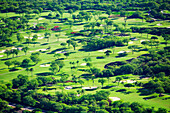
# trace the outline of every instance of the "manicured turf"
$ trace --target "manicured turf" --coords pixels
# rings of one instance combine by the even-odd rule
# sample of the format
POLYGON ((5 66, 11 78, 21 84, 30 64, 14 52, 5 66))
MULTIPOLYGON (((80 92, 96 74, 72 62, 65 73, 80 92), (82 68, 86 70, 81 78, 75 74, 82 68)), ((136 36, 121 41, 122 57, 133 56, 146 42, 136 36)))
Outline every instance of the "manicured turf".
MULTIPOLYGON (((90 38, 83 36, 71 37, 65 34, 68 33, 82 30, 84 29, 83 25, 75 25, 70 29, 66 23, 60 23, 58 19, 54 19, 50 20, 43 17, 47 16, 50 12, 44 12, 40 14, 39 20, 35 19, 37 15, 32 19, 29 20, 29 25, 33 26, 38 23, 44 23, 44 22, 48 23, 47 30, 43 30, 35 32, 36 31, 32 31, 31 37, 36 34, 40 37, 44 37, 45 32, 50 32, 51 35, 48 43, 46 39, 39 39, 35 42, 39 42, 35 46, 35 48, 33 44, 21 44, 24 46, 28 46, 29 48, 26 56, 21 50, 18 56, 13 58, 11 54, 8 60, 11 61, 17 60, 21 62, 24 59, 30 57, 31 53, 36 51, 39 49, 47 49, 50 45, 51 49, 41 53, 40 56, 41 62, 31 68, 34 68, 33 77, 29 71, 29 75, 28 73, 29 79, 37 78, 37 74, 45 72, 50 72, 49 67, 41 67, 39 66, 45 63, 49 63, 55 59, 54 54, 48 54, 56 49, 60 49, 64 48, 59 44, 68 40, 68 39, 73 38, 77 39, 90 38), (60 33, 49 30, 55 26, 59 26, 65 31, 62 31, 59 37, 59 42, 55 35, 60 33)), ((116 61, 123 61, 140 56, 140 55, 148 53, 148 51, 141 51, 132 53, 128 46, 118 47, 114 47, 114 54, 112 53, 109 57, 105 56, 104 51, 107 50, 112 50, 111 48, 107 48, 99 51, 92 51, 88 52, 82 51, 78 51, 84 46, 80 43, 78 43, 78 48, 77 46, 75 51, 72 46, 66 46, 66 51, 72 52, 67 59, 63 54, 60 58, 64 58, 65 65, 58 74, 64 72, 70 75, 72 74, 76 75, 77 77, 83 74, 87 74, 88 72, 79 71, 79 69, 88 69, 89 67, 80 64, 86 63, 82 59, 89 57, 93 60, 91 62, 94 67, 98 68, 103 71, 105 64, 116 61), (120 51, 129 51, 127 56, 123 57, 116 57, 120 51), (71 70, 69 62, 76 62, 78 59, 79 63, 74 65, 78 68, 71 70), (97 57, 104 57, 104 59, 97 59, 97 57)), ((137 88, 126 88, 127 90, 133 92, 129 94, 125 94, 121 92, 114 92, 118 89, 123 88, 122 84, 118 85, 120 86, 114 88, 106 89, 111 91, 110 97, 118 97, 122 100, 126 102, 132 102, 136 101, 148 107, 148 106, 157 108, 162 107, 170 110, 169 106, 170 100, 162 100, 168 96, 159 97, 147 100, 142 99, 147 96, 140 96, 137 92, 137 88)), ((21 70, 10 72, 6 65, 4 64, 6 57, 5 53, 0 53, 0 55, 5 55, 2 57, 0 57, 1 61, 0 66, 0 83, 9 82, 19 74, 28 75, 24 68, 19 69, 21 70)), ((135 26, 140 27, 168 27, 170 24, 165 21, 161 21, 150 23, 144 22, 140 19, 128 19, 126 28, 135 27, 135 26)), ((142 36, 138 33, 130 33, 131 37, 135 37, 139 40, 133 41, 129 41, 132 42, 128 45, 138 45, 143 48, 145 47, 141 43, 142 40, 149 40, 153 35, 149 34, 149 38, 147 39, 147 34, 143 33, 142 36)), ((56 91, 61 91, 61 90, 59 85, 54 85, 53 88, 58 88, 55 90, 42 91, 43 87, 39 88, 37 91, 38 93, 55 94, 56 91)), ((119 17, 113 20, 115 24, 118 24, 122 27, 125 27, 121 24, 125 22, 123 17, 119 17)), ((99 89, 92 91, 88 91, 84 94, 90 93, 94 93, 97 91, 101 90, 101 84, 97 82, 99 78, 95 80, 94 86, 100 87, 99 89)), ((87 81, 82 78, 84 82, 83 86, 89 87, 93 86, 92 80, 87 81)), ((19 31, 23 36, 28 37, 27 30, 21 30, 19 31)), ((135 79, 139 81, 145 82, 149 80, 138 80, 138 76, 131 75, 131 79, 135 79)), ((11 13, 7 13, 8 17, 20 16, 19 14, 11 13)), ((117 85, 117 83, 112 83, 116 78, 111 76, 109 84, 117 85)), ((64 84, 69 86, 80 87, 80 84, 68 83, 70 84, 64 84)), ((70 92, 74 91, 75 93, 78 89, 80 90, 81 88, 75 88, 77 89, 65 90, 63 92, 70 92)), ((71 19, 69 13, 64 13, 63 17, 71 19)), ((0 50, 10 49, 13 47, 1 47, 0 50)), ((16 35, 15 33, 12 37, 13 40, 17 42, 16 35)), ((164 41, 161 36, 157 36, 159 41, 162 42, 164 41)), ((4 17, 7 15, 4 13, 0 13, 0 17, 4 17)), ((160 43, 159 47, 160 49, 166 46, 160 43)), ((89 23, 84 20, 83 22, 78 22, 73 24, 84 23, 89 23)), ((56 75, 57 76, 51 76, 57 79, 60 79, 60 77, 56 75)), ((120 13, 114 12, 112 13, 116 15, 120 13)), ((130 38, 130 36, 125 37, 119 37, 122 38, 130 38)), ((105 13, 101 15, 108 17, 105 13)), ((78 11, 73 13, 78 15, 78 11)), ((32 61, 30 65, 35 65, 32 61)), ((91 22, 96 21, 92 18, 91 22)), ((107 82, 103 85, 105 86, 108 84, 107 82)), ((20 45, 18 42, 16 46, 20 45)), ((156 50, 158 48, 152 47, 156 50)), ((55 52, 60 52, 60 50, 59 50, 55 52)), ((24 39, 24 43, 25 41, 27 39, 24 39)), ((71 79, 71 76, 68 78, 71 79)), ((98 27, 103 28, 104 27, 98 27)), ((114 32, 117 33, 117 31, 114 32)))

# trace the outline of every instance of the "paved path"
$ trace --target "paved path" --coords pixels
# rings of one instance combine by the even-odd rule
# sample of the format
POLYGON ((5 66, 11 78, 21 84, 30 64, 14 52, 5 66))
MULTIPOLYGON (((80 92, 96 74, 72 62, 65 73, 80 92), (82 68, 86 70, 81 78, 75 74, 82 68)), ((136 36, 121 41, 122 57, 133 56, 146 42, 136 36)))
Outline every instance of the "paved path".
MULTIPOLYGON (((33 111, 35 108, 28 106, 27 106, 20 104, 24 107, 22 108, 20 109, 22 110, 33 111)), ((13 108, 17 107, 16 106, 16 104, 12 103, 10 103, 7 105, 13 108)), ((47 110, 42 110, 42 113, 45 113, 46 111, 47 110)))

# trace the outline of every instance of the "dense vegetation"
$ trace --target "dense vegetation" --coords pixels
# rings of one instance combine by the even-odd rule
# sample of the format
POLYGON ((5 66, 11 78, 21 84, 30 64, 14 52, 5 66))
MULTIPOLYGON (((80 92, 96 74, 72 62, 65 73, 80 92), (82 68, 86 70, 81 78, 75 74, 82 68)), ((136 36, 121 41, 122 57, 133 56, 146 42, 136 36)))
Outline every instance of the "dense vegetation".
POLYGON ((169 110, 169 105, 163 106, 169 104, 170 82, 169 76, 170 70, 170 48, 169 44, 170 38, 169 22, 170 16, 169 11, 170 6, 168 0, 116 0, 112 1, 108 0, 87 1, 77 0, 13 0, 0 0, 0 55, 1 59, 0 80, 0 112, 5 113, 14 113, 20 110, 24 113, 37 113, 41 112, 54 113, 110 113, 167 113, 169 110), (117 94, 125 98, 114 102, 110 97, 117 94), (26 106, 30 106, 34 108, 30 111, 22 109, 26 106), (136 101, 131 98, 130 94, 136 95, 136 101), (155 99, 154 103, 147 103, 147 100, 155 99), (9 106, 11 102, 16 104, 13 108, 9 106), (140 97, 142 101, 137 102, 140 97), (159 102, 164 104, 159 106, 159 102))

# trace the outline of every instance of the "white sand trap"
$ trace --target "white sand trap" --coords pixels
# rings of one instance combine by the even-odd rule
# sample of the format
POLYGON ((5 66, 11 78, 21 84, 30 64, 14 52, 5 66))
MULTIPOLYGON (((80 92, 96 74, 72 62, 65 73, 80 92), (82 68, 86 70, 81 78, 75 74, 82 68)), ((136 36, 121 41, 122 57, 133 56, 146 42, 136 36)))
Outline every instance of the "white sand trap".
POLYGON ((0 55, 0 57, 3 57, 5 55, 0 55))
POLYGON ((33 51, 28 51, 31 52, 35 52, 33 51))
POLYGON ((23 49, 20 47, 17 49, 21 51, 23 49))
POLYGON ((86 66, 86 63, 82 63, 81 66, 86 66))
POLYGON ((40 65, 40 67, 49 67, 50 65, 51 64, 46 64, 44 65, 40 65))
POLYGON ((125 51, 128 52, 132 52, 130 51, 125 51))
POLYGON ((127 83, 135 83, 136 81, 131 80, 127 80, 127 83))
POLYGON ((97 87, 82 87, 82 89, 97 89, 97 87))
POLYGON ((159 23, 158 25, 157 23, 157 26, 161 26, 163 25, 159 23))
POLYGON ((7 50, 1 50, 0 53, 3 53, 7 50))
POLYGON ((109 97, 109 99, 113 100, 111 101, 117 101, 121 99, 117 97, 109 97))
POLYGON ((37 49, 39 50, 35 50, 38 51, 46 51, 48 49, 37 49))
MULTIPOLYGON (((24 36, 24 38, 29 38, 26 36, 24 36)), ((30 37, 31 40, 33 37, 30 37)))
POLYGON ((43 20, 45 18, 40 18, 37 20, 43 20))
POLYGON ((38 39, 43 39, 45 37, 38 37, 38 39))
POLYGON ((73 88, 70 86, 65 87, 66 90, 69 90, 73 88))
POLYGON ((12 49, 18 49, 14 47, 13 47, 12 49))
POLYGON ((120 51, 117 53, 123 53, 127 51, 125 51, 120 51))
POLYGON ((133 44, 132 40, 131 42, 128 42, 128 44, 133 44))
POLYGON ((82 95, 78 94, 77 94, 78 97, 82 95))
POLYGON ((41 36, 41 34, 37 34, 37 36, 41 36))
POLYGON ((140 40, 140 42, 146 41, 150 41, 148 40, 140 40))
POLYGON ((97 50, 100 52, 104 52, 108 50, 106 50, 97 50))

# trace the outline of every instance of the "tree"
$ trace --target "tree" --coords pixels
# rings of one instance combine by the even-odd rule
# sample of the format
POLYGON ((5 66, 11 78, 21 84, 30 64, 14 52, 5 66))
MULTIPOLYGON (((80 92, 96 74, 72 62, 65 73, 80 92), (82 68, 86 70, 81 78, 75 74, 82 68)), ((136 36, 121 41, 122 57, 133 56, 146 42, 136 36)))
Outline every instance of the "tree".
POLYGON ((158 108, 158 112, 157 110, 156 113, 167 113, 167 110, 164 108, 158 108))
POLYGON ((18 49, 12 49, 11 52, 13 54, 13 58, 14 58, 14 54, 16 54, 17 55, 19 51, 18 49))
POLYGON ((39 55, 31 55, 30 58, 35 64, 35 65, 39 63, 41 60, 39 57, 39 55))
POLYGON ((8 57, 11 53, 12 52, 8 50, 4 50, 6 51, 3 53, 7 55, 7 59, 8 57))
POLYGON ((112 11, 111 10, 107 10, 106 13, 107 14, 110 16, 112 13, 112 11))
POLYGON ((35 106, 36 102, 37 101, 30 96, 26 96, 24 97, 23 98, 23 103, 27 105, 34 106, 35 106))
POLYGON ((66 56, 66 57, 67 59, 70 54, 69 52, 68 52, 63 54, 66 56))
POLYGON ((74 48, 74 50, 75 50, 77 46, 78 46, 76 42, 72 42, 71 44, 74 48))
POLYGON ((30 70, 32 77, 33 75, 34 68, 33 70, 33 68, 30 68, 29 72, 30 70))
POLYGON ((108 85, 109 83, 109 81, 110 77, 114 75, 115 74, 111 71, 113 70, 107 69, 102 71, 104 77, 107 77, 108 81, 108 85))
POLYGON ((21 43, 24 38, 23 35, 22 37, 20 33, 17 33, 17 38, 18 42, 20 42, 21 43))
POLYGON ((33 79, 31 80, 26 84, 28 84, 27 88, 29 89, 33 89, 33 90, 37 88, 38 88, 39 84, 37 79, 33 79))
POLYGON ((150 29, 145 29, 145 31, 143 31, 147 33, 147 39, 149 34, 152 30, 150 29))
POLYGON ((111 52, 112 51, 108 50, 104 52, 106 55, 107 56, 109 56, 111 52))
POLYGON ((63 42, 64 43, 59 44, 64 47, 67 45, 67 44, 63 42))
POLYGON ((62 55, 59 53, 55 54, 54 55, 55 58, 56 56, 59 60, 59 57, 62 55))
POLYGON ((12 62, 10 61, 6 61, 4 64, 8 66, 8 70, 9 68, 12 64, 12 62))
POLYGON ((118 86, 120 82, 123 78, 121 77, 116 77, 116 81, 118 81, 118 86))
POLYGON ((59 35, 57 34, 55 34, 55 38, 56 36, 59 42, 59 35))
POLYGON ((46 32, 44 35, 46 39, 47 38, 48 43, 49 41, 49 39, 51 35, 51 33, 46 32))
POLYGON ((166 42, 166 46, 168 44, 168 40, 170 40, 170 35, 168 34, 163 34, 162 36, 166 42))
POLYGON ((22 50, 23 52, 24 50, 25 56, 29 48, 28 47, 23 47, 22 50))
POLYGON ((128 49, 132 49, 132 54, 134 54, 134 50, 138 48, 138 46, 136 45, 135 45, 128 46, 128 49))
POLYGON ((35 42, 38 38, 38 36, 36 35, 34 35, 32 39, 32 41, 34 42, 34 46, 35 48, 35 43, 34 40, 35 42))
POLYGON ((16 60, 12 61, 12 62, 14 65, 14 67, 19 66, 20 66, 20 62, 16 60))
POLYGON ((88 62, 86 65, 86 66, 91 67, 92 65, 93 64, 88 62))
POLYGON ((28 68, 30 60, 31 59, 25 59, 23 60, 21 65, 26 68, 28 68))
POLYGON ((102 88, 103 86, 106 81, 106 80, 102 78, 103 79, 99 79, 98 82, 102 84, 102 88))
POLYGON ((55 61, 52 61, 50 65, 50 66, 49 70, 52 71, 53 74, 55 75, 59 70, 59 66, 57 65, 55 61))
POLYGON ((76 62, 78 67, 78 65, 79 61, 77 60, 76 62))
POLYGON ((57 11, 60 13, 62 19, 63 17, 64 10, 60 9, 62 10, 57 11))
POLYGON ((161 96, 163 92, 164 94, 165 90, 161 87, 157 87, 159 88, 156 88, 156 92, 160 94, 158 95, 161 96))
POLYGON ((128 47, 129 38, 128 40, 127 38, 123 40, 123 42, 128 44, 127 45, 128 47))
POLYGON ((73 12, 73 11, 74 10, 70 9, 69 8, 68 13, 70 13, 70 18, 71 16, 73 12))
POLYGON ((72 40, 68 40, 66 41, 68 45, 68 48, 72 42, 72 40))
POLYGON ((145 46, 146 50, 147 49, 147 45, 149 45, 149 42, 147 41, 142 41, 141 44, 145 46))

